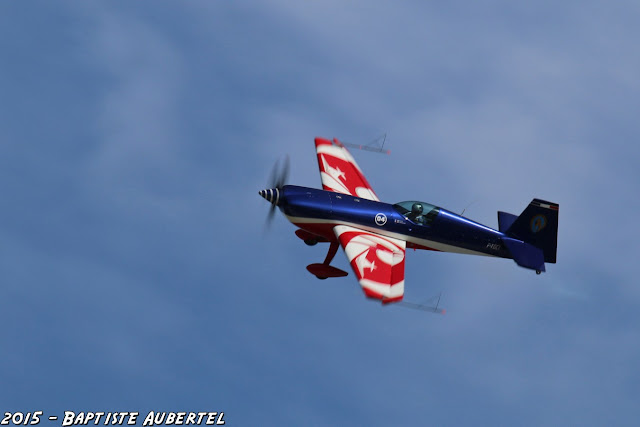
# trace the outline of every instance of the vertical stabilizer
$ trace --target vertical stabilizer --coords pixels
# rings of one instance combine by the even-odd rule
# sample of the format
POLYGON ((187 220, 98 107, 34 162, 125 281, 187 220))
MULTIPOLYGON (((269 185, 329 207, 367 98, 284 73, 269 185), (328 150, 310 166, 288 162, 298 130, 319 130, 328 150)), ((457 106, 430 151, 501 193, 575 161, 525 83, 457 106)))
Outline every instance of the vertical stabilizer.
POLYGON ((534 199, 522 213, 515 220, 506 231, 502 230, 502 225, 499 230, 502 231, 509 237, 523 241, 542 250, 544 257, 544 262, 556 263, 557 240, 559 205, 539 199, 534 199))

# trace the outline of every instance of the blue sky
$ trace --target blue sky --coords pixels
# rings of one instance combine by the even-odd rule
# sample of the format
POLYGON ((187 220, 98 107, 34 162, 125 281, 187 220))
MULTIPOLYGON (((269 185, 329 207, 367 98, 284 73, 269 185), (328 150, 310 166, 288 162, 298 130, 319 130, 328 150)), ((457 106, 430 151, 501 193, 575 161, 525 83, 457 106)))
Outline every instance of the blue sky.
MULTIPOLYGON (((228 425, 418 425, 635 425, 640 415, 638 233, 640 61, 638 48, 640 8, 635 2, 544 2, 522 5, 511 2, 289 2, 124 2, 1 2, 0 7, 0 195, 0 261, 1 303, 0 411, 41 411, 62 417, 63 411, 224 411, 228 425), (386 202, 419 199, 461 212, 495 228, 497 209, 519 214, 534 196, 560 203, 558 262, 539 277, 507 260, 413 251, 407 255, 406 300, 421 301, 443 291, 444 317, 366 302, 353 276, 320 282, 306 272, 305 265, 324 259, 326 246, 306 247, 293 235, 295 228, 279 215, 266 236, 262 229, 268 206, 256 193, 265 186, 273 162, 287 153, 292 160, 290 183, 320 187, 312 139, 321 135, 365 144, 386 131, 391 156, 354 152, 376 193, 386 202)), ((334 265, 348 269, 345 256, 338 254, 334 265)))

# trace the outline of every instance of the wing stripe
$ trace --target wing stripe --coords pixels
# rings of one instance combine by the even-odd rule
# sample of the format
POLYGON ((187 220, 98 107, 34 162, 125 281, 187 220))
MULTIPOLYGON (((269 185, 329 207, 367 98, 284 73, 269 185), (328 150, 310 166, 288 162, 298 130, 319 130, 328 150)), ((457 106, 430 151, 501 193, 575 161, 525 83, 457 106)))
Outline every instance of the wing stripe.
POLYGON ((361 170, 354 159, 345 147, 340 144, 336 139, 333 143, 326 139, 316 137, 315 142, 319 168, 321 173, 321 180, 323 185, 323 189, 376 201, 380 201, 364 176, 361 170))
POLYGON ((370 298, 378 299, 385 303, 394 302, 402 300, 404 293, 404 266, 406 242, 401 240, 343 225, 334 226, 334 232, 338 238, 366 296, 370 298))

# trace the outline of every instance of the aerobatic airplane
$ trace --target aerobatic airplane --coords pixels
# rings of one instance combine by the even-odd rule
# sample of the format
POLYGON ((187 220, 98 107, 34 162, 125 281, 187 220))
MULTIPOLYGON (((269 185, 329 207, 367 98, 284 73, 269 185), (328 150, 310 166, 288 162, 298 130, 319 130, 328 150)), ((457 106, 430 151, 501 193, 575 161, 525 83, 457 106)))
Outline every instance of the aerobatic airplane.
POLYGON ((310 264, 306 269, 319 279, 345 276, 349 273, 330 265, 339 247, 342 247, 367 298, 380 300, 383 304, 402 301, 404 293, 405 252, 407 248, 490 256, 513 259, 519 266, 541 273, 545 270, 545 263, 556 263, 556 254, 559 205, 535 198, 519 216, 498 211, 498 231, 442 208, 421 201, 406 201, 390 205, 380 201, 344 144, 336 139, 315 138, 315 143, 323 190, 284 184, 288 174, 288 161, 280 171, 276 165, 271 179, 273 188, 258 191, 260 195, 272 204, 268 219, 272 219, 276 206, 299 229, 294 233, 309 246, 322 242, 330 243, 328 252, 323 263, 310 264))

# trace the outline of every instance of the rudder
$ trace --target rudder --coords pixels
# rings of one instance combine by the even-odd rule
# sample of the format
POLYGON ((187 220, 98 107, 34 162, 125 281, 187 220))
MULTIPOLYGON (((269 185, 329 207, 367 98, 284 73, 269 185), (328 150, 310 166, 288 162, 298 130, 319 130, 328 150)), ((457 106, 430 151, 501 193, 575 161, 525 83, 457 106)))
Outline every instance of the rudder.
POLYGON ((542 250, 544 255, 544 262, 556 263, 558 219, 559 208, 558 204, 538 199, 533 199, 526 209, 520 214, 506 231, 505 234, 509 237, 521 240, 534 246, 542 250))

